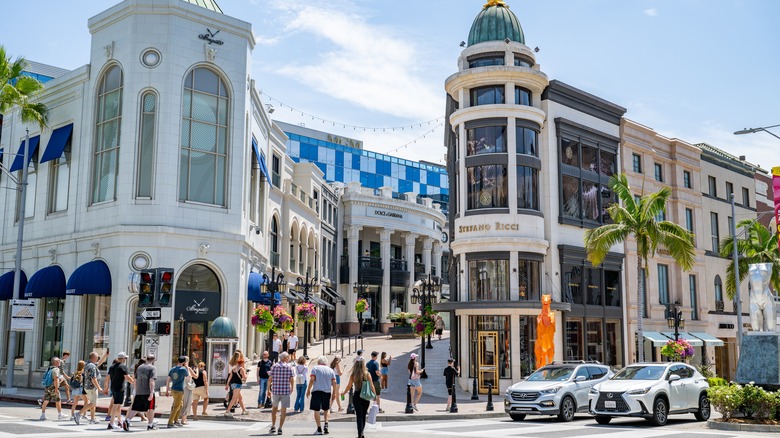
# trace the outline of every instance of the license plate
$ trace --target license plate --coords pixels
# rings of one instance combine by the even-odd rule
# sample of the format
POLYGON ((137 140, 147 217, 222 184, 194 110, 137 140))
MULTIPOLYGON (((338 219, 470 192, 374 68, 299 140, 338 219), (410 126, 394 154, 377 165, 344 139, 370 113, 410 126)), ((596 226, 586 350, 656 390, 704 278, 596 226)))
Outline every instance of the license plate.
POLYGON ((605 409, 616 409, 616 401, 605 401, 605 409))

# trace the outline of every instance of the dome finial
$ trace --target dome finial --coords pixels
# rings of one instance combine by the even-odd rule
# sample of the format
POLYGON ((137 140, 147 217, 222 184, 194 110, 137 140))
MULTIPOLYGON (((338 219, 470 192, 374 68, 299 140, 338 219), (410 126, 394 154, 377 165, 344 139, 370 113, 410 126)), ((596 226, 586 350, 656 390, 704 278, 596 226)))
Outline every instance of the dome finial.
POLYGON ((509 8, 509 6, 503 1, 505 0, 488 0, 486 4, 483 6, 483 10, 491 6, 499 6, 509 8))

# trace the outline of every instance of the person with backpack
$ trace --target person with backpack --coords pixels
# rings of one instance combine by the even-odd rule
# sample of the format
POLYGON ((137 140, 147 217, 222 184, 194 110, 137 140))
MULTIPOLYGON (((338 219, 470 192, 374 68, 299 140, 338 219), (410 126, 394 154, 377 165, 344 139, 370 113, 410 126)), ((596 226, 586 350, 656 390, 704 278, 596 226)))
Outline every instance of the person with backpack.
POLYGON ((83 384, 85 363, 84 361, 79 361, 75 372, 71 375, 70 380, 71 394, 73 398, 73 401, 71 405, 71 420, 73 420, 76 414, 76 407, 78 406, 79 400, 83 400, 85 405, 88 403, 87 398, 84 394, 83 384))
POLYGON ((83 386, 87 399, 87 404, 80 410, 79 415, 74 415, 74 422, 78 425, 86 412, 90 411, 91 415, 90 424, 96 424, 100 422, 95 416, 96 406, 98 398, 98 393, 102 391, 100 384, 101 373, 98 367, 99 361, 98 353, 93 351, 89 356, 89 361, 85 366, 83 386))
POLYGON ((53 357, 50 362, 50 364, 43 376, 41 384, 44 388, 44 394, 41 405, 42 413, 40 417, 41 422, 47 420, 46 413, 46 409, 49 402, 54 402, 58 413, 58 421, 66 418, 61 409, 61 400, 59 392, 60 378, 60 359, 57 357, 53 357))
POLYGON ((296 397, 294 405, 294 412, 303 412, 304 408, 306 387, 308 372, 308 368, 306 365, 306 358, 302 356, 297 360, 297 366, 295 366, 296 390, 296 397))

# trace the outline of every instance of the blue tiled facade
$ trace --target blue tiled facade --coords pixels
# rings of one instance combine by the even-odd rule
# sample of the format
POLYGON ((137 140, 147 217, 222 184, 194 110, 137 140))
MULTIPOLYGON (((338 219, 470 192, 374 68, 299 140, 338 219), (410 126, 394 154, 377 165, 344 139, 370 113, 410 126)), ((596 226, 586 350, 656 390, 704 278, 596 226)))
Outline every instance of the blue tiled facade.
POLYGON ((348 183, 358 181, 365 187, 377 189, 381 187, 392 187, 395 196, 409 192, 416 192, 422 197, 428 197, 440 204, 443 211, 448 209, 449 191, 447 173, 444 167, 417 162, 310 137, 284 130, 289 139, 287 145, 287 153, 296 162, 306 161, 314 163, 324 172, 326 181, 348 183))

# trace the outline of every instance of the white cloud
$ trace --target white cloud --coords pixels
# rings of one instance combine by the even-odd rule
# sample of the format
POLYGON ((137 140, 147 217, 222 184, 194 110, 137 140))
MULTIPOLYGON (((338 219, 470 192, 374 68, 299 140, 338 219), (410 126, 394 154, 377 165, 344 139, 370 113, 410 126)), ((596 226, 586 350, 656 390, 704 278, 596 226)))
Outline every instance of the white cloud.
POLYGON ((643 13, 648 16, 653 17, 657 16, 657 10, 654 8, 644 9, 643 13))
POLYGON ((274 46, 274 45, 278 44, 281 39, 281 37, 280 36, 272 37, 256 36, 255 41, 256 45, 270 46, 274 46))

